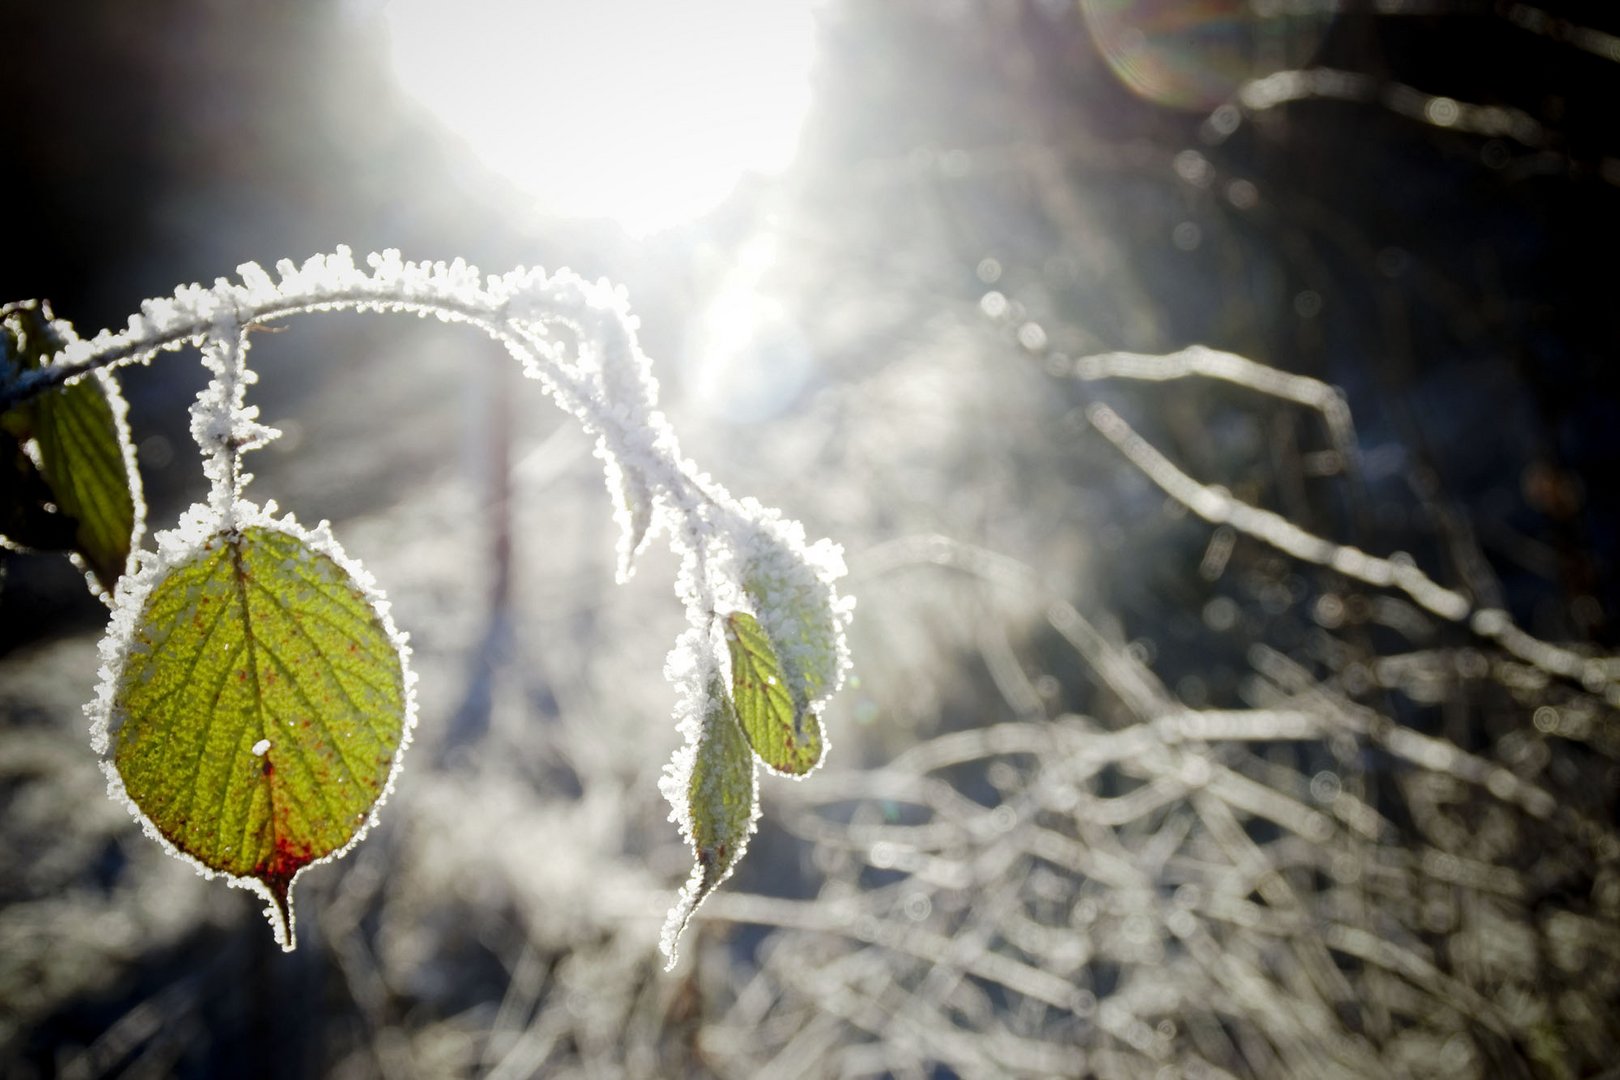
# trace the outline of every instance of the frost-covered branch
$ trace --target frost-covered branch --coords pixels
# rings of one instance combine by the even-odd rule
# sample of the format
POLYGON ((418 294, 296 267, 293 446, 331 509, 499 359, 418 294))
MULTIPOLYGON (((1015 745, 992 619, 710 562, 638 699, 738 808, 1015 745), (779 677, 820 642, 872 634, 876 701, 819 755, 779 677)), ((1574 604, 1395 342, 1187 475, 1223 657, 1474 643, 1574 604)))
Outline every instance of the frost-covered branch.
POLYGON ((1289 69, 1249 81, 1241 88, 1236 98, 1247 111, 1260 112, 1297 100, 1321 99, 1376 103, 1401 116, 1430 125, 1488 137, 1509 137, 1529 148, 1541 148, 1549 142, 1543 125, 1522 110, 1498 105, 1476 105, 1444 96, 1425 93, 1411 86, 1396 82, 1383 82, 1359 72, 1327 68, 1289 69))
POLYGON ((1620 660, 1587 656, 1538 640, 1515 625, 1504 610, 1476 607, 1462 593, 1441 586, 1410 562, 1371 555, 1353 546, 1337 544, 1308 532, 1279 514, 1246 504, 1219 487, 1199 483, 1182 471, 1108 406, 1094 402, 1085 413, 1092 426, 1118 448, 1133 465, 1177 502, 1212 524, 1226 525, 1301 560, 1322 566, 1370 586, 1399 589, 1424 609, 1451 622, 1466 623, 1476 634, 1494 641, 1512 655, 1544 671, 1580 681, 1589 688, 1602 691, 1611 704, 1620 704, 1620 660))
POLYGON ((1121 352, 1088 355, 1073 361, 1073 376, 1081 380, 1126 379, 1161 382, 1196 376, 1220 380, 1316 410, 1322 415, 1332 445, 1348 465, 1360 460, 1350 410, 1341 390, 1317 379, 1280 371, 1238 355, 1195 344, 1175 353, 1162 355, 1121 352))
POLYGON ((81 341, 63 325, 65 348, 0 388, 0 409, 31 401, 73 381, 187 345, 198 346, 212 378, 192 409, 192 427, 212 490, 119 581, 98 697, 88 708, 112 790, 171 852, 267 896, 279 940, 292 947, 291 887, 304 867, 342 855, 362 836, 392 785, 414 718, 409 652, 370 576, 343 554, 323 525, 310 531, 246 500, 242 455, 276 437, 245 398, 256 377, 246 363, 249 331, 264 324, 313 312, 340 310, 408 313, 473 326, 500 343, 595 440, 620 527, 617 577, 627 580, 636 554, 661 533, 681 562, 675 589, 689 620, 664 668, 677 690, 676 721, 686 740, 660 783, 696 861, 661 943, 672 964, 676 939, 694 909, 736 867, 759 815, 757 768, 802 778, 819 765, 827 747, 818 712, 844 680, 852 603, 833 588, 845 571, 837 544, 807 542, 803 527, 751 498, 736 499, 681 454, 622 290, 569 273, 522 268, 488 278, 463 262, 406 263, 395 250, 369 256, 363 269, 343 248, 268 272, 252 262, 239 267, 240 280, 188 286, 143 303, 124 330, 81 341), (189 771, 215 785, 201 803, 217 800, 219 824, 199 819, 197 790, 175 796, 176 774, 189 771), (213 702, 191 700, 193 677, 214 680, 213 702), (332 772, 349 796, 364 797, 352 806, 330 800, 332 772), (273 700, 285 685, 297 693, 291 716, 273 700), (211 746, 202 757, 172 747, 190 740, 211 746), (315 734, 282 733, 297 717, 315 734), (178 740, 167 733, 183 722, 199 726, 178 740), (323 714, 315 702, 346 702, 323 714))

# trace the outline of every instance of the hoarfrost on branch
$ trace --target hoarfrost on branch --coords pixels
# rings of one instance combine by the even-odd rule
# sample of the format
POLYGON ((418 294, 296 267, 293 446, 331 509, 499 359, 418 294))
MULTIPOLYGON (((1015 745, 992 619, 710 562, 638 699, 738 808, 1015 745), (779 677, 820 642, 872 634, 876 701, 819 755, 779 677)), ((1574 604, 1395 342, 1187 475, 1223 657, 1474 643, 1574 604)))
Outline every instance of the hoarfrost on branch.
MULTIPOLYGON (((253 262, 239 266, 240 280, 179 287, 171 296, 146 300, 125 329, 84 340, 73 337, 49 363, 0 389, 0 408, 90 373, 146 361, 161 351, 196 345, 213 377, 193 407, 191 425, 211 487, 209 500, 187 512, 179 528, 158 536, 157 551, 140 554, 140 572, 126 577, 104 647, 103 684, 90 707, 98 750, 107 746, 113 693, 141 603, 162 573, 193 553, 203 538, 254 524, 309 533, 244 500, 241 455, 277 437, 244 398, 256 376, 244 363, 251 329, 292 316, 334 310, 410 313, 475 327, 501 343, 531 377, 595 439, 619 527, 618 579, 628 579, 635 555, 656 535, 664 535, 681 563, 674 589, 685 607, 689 628, 677 641, 664 670, 678 692, 674 718, 685 739, 659 785, 671 802, 672 816, 699 860, 670 917, 661 945, 673 965, 676 938, 697 905, 736 863, 759 812, 756 784, 746 829, 718 875, 707 872, 710 854, 698 849, 692 816, 719 812, 693 802, 692 769, 725 654, 718 615, 741 610, 758 618, 780 658, 797 708, 815 711, 841 686, 849 661, 843 630, 852 616, 853 599, 839 596, 833 585, 845 572, 840 548, 827 540, 808 544, 802 526, 752 499, 736 499, 681 454, 676 436, 657 404, 658 389, 622 289, 570 273, 521 268, 486 278, 466 262, 406 262, 394 249, 369 256, 363 269, 345 247, 332 254, 276 264, 276 278, 253 262)), ((388 604, 377 591, 375 603, 385 617, 388 604)))

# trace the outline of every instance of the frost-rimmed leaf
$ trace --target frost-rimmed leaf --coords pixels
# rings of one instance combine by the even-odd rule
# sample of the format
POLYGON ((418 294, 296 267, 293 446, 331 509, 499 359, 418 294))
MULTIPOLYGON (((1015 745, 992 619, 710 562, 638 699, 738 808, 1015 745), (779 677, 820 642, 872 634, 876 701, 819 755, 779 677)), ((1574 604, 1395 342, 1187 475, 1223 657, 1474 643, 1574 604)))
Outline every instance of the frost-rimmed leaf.
POLYGON ((723 571, 740 592, 715 610, 737 609, 752 612, 773 649, 796 711, 818 712, 842 685, 851 664, 845 632, 853 618, 855 598, 840 595, 835 585, 847 572, 841 546, 827 539, 808 543, 803 525, 750 498, 742 498, 725 524, 727 542, 723 571))
POLYGON ((667 968, 672 968, 677 961, 676 944, 696 909, 732 872, 744 854, 759 813, 757 770, 755 760, 735 709, 717 678, 708 683, 706 711, 685 787, 686 813, 683 830, 694 854, 694 867, 666 921, 661 946, 668 959, 667 968))
MULTIPOLYGON (((130 556, 144 529, 144 509, 139 474, 126 420, 127 407, 111 374, 98 371, 11 408, 1 418, 7 437, 4 538, 17 545, 47 550, 69 550, 90 576, 95 590, 108 595, 130 566, 130 556), (25 453, 19 458, 11 443, 25 453)), ((76 339, 69 324, 53 319, 48 305, 30 301, 0 307, 8 377, 38 369, 49 355, 76 339)))
POLYGON ((754 616, 740 611, 725 615, 724 630, 732 666, 732 698, 740 724, 755 754, 771 770, 800 778, 813 770, 821 762, 824 750, 820 719, 812 709, 796 702, 772 643, 754 616))
POLYGON ((94 742, 111 790, 171 853, 265 897, 276 940, 288 951, 295 945, 292 888, 305 867, 341 856, 366 833, 393 783, 414 722, 414 696, 406 643, 367 574, 345 556, 323 525, 311 531, 240 502, 236 529, 222 530, 210 507, 194 507, 177 531, 158 535, 159 552, 120 584, 103 654, 102 680, 91 711, 94 742))
POLYGON ((831 584, 845 574, 841 547, 826 540, 807 546, 801 525, 760 508, 738 545, 743 549, 742 585, 777 656, 797 711, 815 710, 839 688, 850 663, 843 631, 852 618, 854 600, 839 597, 831 584))

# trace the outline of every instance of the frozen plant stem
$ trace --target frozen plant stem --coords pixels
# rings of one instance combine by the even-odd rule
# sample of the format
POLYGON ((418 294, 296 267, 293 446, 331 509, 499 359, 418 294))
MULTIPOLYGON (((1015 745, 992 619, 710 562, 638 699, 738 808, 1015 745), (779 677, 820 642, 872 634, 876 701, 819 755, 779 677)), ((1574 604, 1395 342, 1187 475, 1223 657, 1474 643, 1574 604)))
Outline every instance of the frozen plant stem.
POLYGON ((369 256, 363 269, 342 246, 334 254, 278 263, 276 279, 253 262, 239 266, 240 283, 224 279, 145 301, 124 330, 85 340, 64 333, 65 349, 0 388, 0 412, 93 372, 146 361, 162 351, 197 345, 213 378, 192 409, 192 427, 212 489, 119 583, 97 699, 87 707, 112 791, 172 853, 268 897, 279 940, 292 947, 292 882, 306 866, 342 855, 362 836, 391 785, 415 715, 407 648, 369 574, 342 554, 323 524, 311 532, 243 499, 242 454, 277 437, 244 399, 256 376, 245 364, 250 329, 293 316, 332 310, 409 313, 474 326, 502 344, 532 378, 595 439, 620 528, 618 580, 628 579, 634 556, 661 533, 681 562, 675 589, 689 620, 664 668, 677 690, 676 722, 686 738, 660 783, 696 861, 660 944, 673 965, 675 941, 695 908, 736 867, 758 820, 757 768, 801 777, 816 769, 826 749, 818 712, 842 683, 849 662, 844 632, 854 605, 833 587, 845 572, 840 548, 827 540, 807 544, 802 526, 750 498, 736 499, 681 454, 675 434, 657 405, 657 387, 622 290, 572 274, 521 268, 487 278, 462 261, 413 264, 392 250, 369 256), (302 811, 277 800, 295 766, 317 783, 326 765, 352 772, 353 747, 332 758, 325 739, 302 748, 271 725, 293 723, 269 704, 278 686, 304 677, 261 641, 260 626, 294 625, 285 647, 312 649, 332 678, 360 643, 298 626, 300 599, 281 605, 258 578, 289 574, 288 595, 325 597, 345 610, 307 616, 367 628, 388 700, 359 720, 388 727, 365 754, 393 767, 375 777, 375 800, 335 825, 318 816, 292 840, 276 830, 302 811), (198 745, 232 768, 219 780, 218 803, 236 815, 240 846, 210 839, 225 831, 192 820, 210 808, 192 790, 176 796, 153 726, 177 722, 201 722, 198 745), (197 659, 232 651, 243 657, 218 675, 211 704, 179 708, 197 659), (165 644, 221 621, 241 624, 240 645, 221 650, 211 628, 194 635, 191 667, 165 668, 165 644), (225 722, 224 688, 250 687, 225 722), (140 712, 155 685, 163 705, 140 712), (746 664, 736 670, 738 641, 746 639, 746 664), (127 766, 142 773, 128 785, 127 766))
MULTIPOLYGON (((1476 606, 1455 589, 1445 588, 1409 562, 1380 557, 1309 533, 1278 513, 1250 505, 1221 488, 1192 479, 1107 405, 1098 402, 1086 407, 1085 419, 1161 491, 1212 525, 1226 525, 1292 556, 1377 588, 1395 588, 1447 622, 1466 623, 1471 630, 1545 673, 1572 679, 1620 707, 1620 662, 1611 657, 1589 657, 1533 637, 1516 626, 1504 610, 1476 606)), ((1337 394, 1311 392, 1326 384, 1285 374, 1236 356, 1195 348, 1180 355, 1146 358, 1118 353, 1081 359, 1074 370, 1078 378, 1129 377, 1159 381, 1200 373, 1323 410, 1336 443, 1349 433, 1349 414, 1337 394), (1211 367, 1208 360, 1226 358, 1211 367)))

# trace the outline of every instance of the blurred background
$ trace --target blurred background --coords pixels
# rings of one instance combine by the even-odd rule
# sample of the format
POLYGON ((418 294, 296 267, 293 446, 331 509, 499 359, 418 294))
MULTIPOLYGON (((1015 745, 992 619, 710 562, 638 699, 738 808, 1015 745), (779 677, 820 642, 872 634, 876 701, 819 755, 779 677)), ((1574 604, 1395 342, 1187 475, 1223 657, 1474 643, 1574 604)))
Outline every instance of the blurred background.
MULTIPOLYGON (((662 660, 683 623, 664 552, 614 587, 612 520, 589 444, 488 340, 434 322, 318 315, 254 339, 255 401, 285 437, 253 458, 254 492, 334 531, 378 577, 415 644, 422 717, 398 787, 363 846, 300 880, 298 951, 277 952, 254 897, 197 878, 108 800, 79 706, 91 697, 105 612, 65 560, 0 552, 0 1074, 9 1077, 1247 1077, 1612 1077, 1620 1018, 1620 665, 1616 664, 1620 339, 1620 19, 1612 5, 1564 0, 895 0, 802 4, 160 0, 53 5, 0 1, 0 99, 6 103, 0 300, 46 297, 87 336, 183 283, 348 245, 479 264, 565 266, 625 284, 684 449, 735 493, 754 495, 846 546, 856 677, 828 708, 829 763, 806 783, 764 779, 762 826, 738 872, 699 913, 673 975, 659 971, 658 926, 690 862, 656 786, 676 739, 662 660), (1080 359, 1107 352, 1169 353, 1200 342, 1302 379, 1210 378, 1080 359), (1467 602, 1454 619, 1363 578, 1420 572, 1467 602), (1281 523, 1378 559, 1321 566, 1281 523), (1269 510, 1255 529, 1205 521, 1185 503, 1269 510)), ((154 529, 204 492, 185 416, 203 368, 170 354, 123 374, 154 529)))

